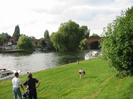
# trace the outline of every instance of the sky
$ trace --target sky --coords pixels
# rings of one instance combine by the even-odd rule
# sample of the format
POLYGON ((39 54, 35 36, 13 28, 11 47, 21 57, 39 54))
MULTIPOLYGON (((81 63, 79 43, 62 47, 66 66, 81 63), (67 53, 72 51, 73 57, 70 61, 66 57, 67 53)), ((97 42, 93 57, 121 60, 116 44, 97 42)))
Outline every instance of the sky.
POLYGON ((0 33, 5 32, 6 32, 11 35, 13 34, 15 26, 19 24, 20 30, 20 32, 29 36, 33 36, 37 38, 39 38, 43 37, 45 29, 49 30, 50 34, 57 31, 61 23, 67 22, 68 20, 72 20, 79 24, 80 25, 87 25, 90 30, 91 34, 95 33, 96 34, 102 35, 103 28, 107 26, 107 24, 112 22, 116 17, 121 15, 121 11, 133 6, 133 0, 0 0, 0 33))

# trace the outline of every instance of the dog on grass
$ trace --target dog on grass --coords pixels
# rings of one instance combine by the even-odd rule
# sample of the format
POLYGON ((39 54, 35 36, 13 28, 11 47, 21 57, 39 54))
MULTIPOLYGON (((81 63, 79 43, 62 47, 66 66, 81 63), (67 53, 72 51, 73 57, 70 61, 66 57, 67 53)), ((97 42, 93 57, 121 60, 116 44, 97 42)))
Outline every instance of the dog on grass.
POLYGON ((79 70, 80 79, 82 79, 85 74, 85 70, 83 70, 82 68, 80 69, 79 70))

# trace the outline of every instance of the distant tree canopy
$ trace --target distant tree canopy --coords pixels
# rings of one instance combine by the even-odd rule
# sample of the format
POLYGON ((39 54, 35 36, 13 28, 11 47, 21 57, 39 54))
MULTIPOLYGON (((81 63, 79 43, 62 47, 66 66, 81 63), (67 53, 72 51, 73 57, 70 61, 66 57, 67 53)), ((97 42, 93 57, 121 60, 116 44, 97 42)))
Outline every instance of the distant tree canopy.
POLYGON ((123 12, 121 16, 116 19, 113 23, 109 24, 105 31, 105 36, 102 43, 102 51, 105 58, 109 60, 109 61, 120 73, 128 75, 130 74, 133 75, 133 6, 130 8, 126 10, 128 11, 123 12))
POLYGON ((81 41, 79 46, 81 50, 85 50, 89 47, 88 46, 87 38, 86 38, 82 40, 81 41))
POLYGON ((2 45, 7 42, 8 42, 11 36, 6 33, 2 33, 1 35, 0 33, 0 45, 2 45))
POLYGON ((16 42, 19 38, 20 34, 20 30, 19 25, 16 25, 15 28, 13 35, 13 36, 16 40, 16 42))
POLYGON ((49 32, 48 30, 45 30, 44 34, 44 38, 48 40, 50 39, 49 32))
POLYGON ((93 32, 92 36, 100 36, 98 34, 94 33, 93 32))
POLYGON ((83 34, 84 32, 85 38, 89 38, 90 32, 90 31, 87 26, 82 26, 81 25, 80 30, 83 34))
POLYGON ((31 39, 27 36, 23 35, 22 34, 19 38, 19 39, 17 43, 17 47, 18 49, 29 50, 33 50, 33 47, 31 39))
POLYGON ((53 45, 57 51, 74 51, 78 49, 79 47, 80 41, 84 38, 86 33, 88 32, 88 28, 86 26, 80 27, 79 24, 76 23, 76 22, 69 20, 71 21, 66 22, 61 24, 57 32, 53 33, 51 36, 51 40, 53 44, 53 45))

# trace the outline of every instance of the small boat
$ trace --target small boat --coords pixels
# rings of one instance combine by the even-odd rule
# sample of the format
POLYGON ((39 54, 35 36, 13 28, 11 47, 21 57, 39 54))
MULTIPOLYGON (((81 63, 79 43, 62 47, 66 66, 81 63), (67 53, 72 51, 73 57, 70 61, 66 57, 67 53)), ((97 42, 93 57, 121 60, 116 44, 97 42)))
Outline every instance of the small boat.
POLYGON ((99 51, 95 50, 91 50, 93 51, 89 51, 89 52, 85 54, 85 60, 91 59, 97 57, 99 55, 99 51))
POLYGON ((10 70, 4 69, 0 69, 0 80, 4 80, 13 78, 14 76, 14 72, 10 70))
POLYGON ((86 55, 85 53, 85 60, 87 60, 91 58, 91 53, 87 53, 86 55))

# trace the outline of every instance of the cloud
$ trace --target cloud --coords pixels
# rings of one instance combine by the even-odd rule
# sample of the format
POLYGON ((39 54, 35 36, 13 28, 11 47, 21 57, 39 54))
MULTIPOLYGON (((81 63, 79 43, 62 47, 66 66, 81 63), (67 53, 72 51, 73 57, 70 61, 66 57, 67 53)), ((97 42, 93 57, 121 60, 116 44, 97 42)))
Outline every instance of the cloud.
POLYGON ((93 32, 101 34, 104 26, 105 27, 106 27, 108 23, 112 22, 116 17, 120 15, 121 11, 124 10, 133 5, 133 1, 131 0, 46 0, 1 0, 0 3, 0 15, 1 13, 0 20, 1 24, 0 25, 0 32, 7 32, 11 34, 13 33, 15 25, 20 25, 20 27, 21 33, 25 33, 27 35, 31 36, 35 36, 38 38, 43 37, 43 32, 44 34, 45 29, 47 29, 51 32, 57 31, 58 28, 60 24, 61 23, 65 22, 71 19, 75 21, 81 25, 87 25, 90 29, 93 34, 93 32))
POLYGON ((58 0, 56 1, 63 2, 64 2, 70 5, 86 5, 84 4, 93 5, 105 5, 113 2, 115 0, 58 0))

